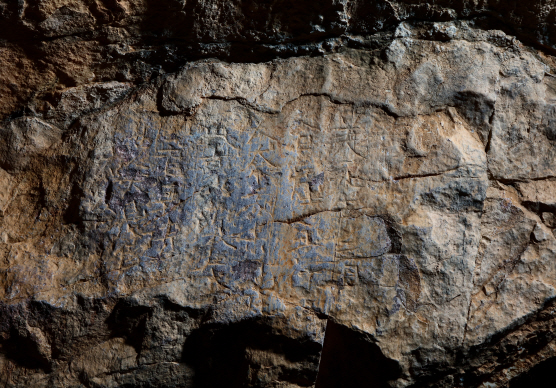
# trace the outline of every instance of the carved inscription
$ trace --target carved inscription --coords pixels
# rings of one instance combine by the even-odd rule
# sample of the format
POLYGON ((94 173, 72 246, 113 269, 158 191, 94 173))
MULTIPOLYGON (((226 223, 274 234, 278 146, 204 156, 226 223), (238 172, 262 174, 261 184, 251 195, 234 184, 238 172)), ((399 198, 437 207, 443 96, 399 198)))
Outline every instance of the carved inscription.
MULTIPOLYGON (((321 97, 304 97, 278 114, 256 112, 233 101, 212 100, 201 105, 194 116, 144 117, 138 126, 132 112, 118 119, 113 137, 113 150, 98 162, 103 172, 93 177, 81 212, 99 230, 104 231, 106 245, 111 248, 105 259, 105 271, 112 287, 147 285, 152 274, 169 281, 185 276, 205 278, 235 292, 251 287, 279 294, 283 298, 289 295, 315 302, 330 296, 317 295, 338 284, 350 287, 366 277, 365 261, 387 260, 393 245, 382 215, 402 205, 396 200, 400 185, 417 191, 419 187, 413 179, 398 183, 391 175, 410 176, 428 163, 426 158, 437 158, 435 153, 420 151, 424 146, 421 138, 439 130, 428 125, 424 136, 415 127, 409 132, 404 121, 397 126, 393 119, 373 109, 334 104, 321 97)), ((407 308, 414 309, 418 294, 418 270, 403 260, 399 261, 399 282, 407 308)), ((444 169, 450 171, 458 160, 446 159, 444 169)), ((445 116, 434 119, 432 124, 445 120, 445 116)))

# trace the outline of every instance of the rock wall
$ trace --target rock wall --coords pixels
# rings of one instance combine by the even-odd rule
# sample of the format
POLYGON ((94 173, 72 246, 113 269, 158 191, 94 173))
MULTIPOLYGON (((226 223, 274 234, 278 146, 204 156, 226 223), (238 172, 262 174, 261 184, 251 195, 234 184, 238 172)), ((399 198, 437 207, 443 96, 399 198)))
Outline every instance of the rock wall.
POLYGON ((7 387, 515 387, 556 360, 556 117, 555 6, 551 0, 521 1, 278 1, 23 0, 0 2, 0 383, 7 387))

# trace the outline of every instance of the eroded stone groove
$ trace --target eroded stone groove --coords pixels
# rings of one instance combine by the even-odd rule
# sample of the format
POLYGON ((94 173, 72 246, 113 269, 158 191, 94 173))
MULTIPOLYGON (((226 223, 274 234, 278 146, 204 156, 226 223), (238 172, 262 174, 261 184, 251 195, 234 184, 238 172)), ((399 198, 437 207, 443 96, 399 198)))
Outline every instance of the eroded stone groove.
POLYGON ((409 387, 469 387, 518 386, 553 364, 556 284, 556 136, 554 118, 556 96, 552 2, 539 0, 529 4, 487 2, 338 1, 210 2, 169 0, 65 1, 0 2, 0 116, 0 383, 7 387, 409 387))

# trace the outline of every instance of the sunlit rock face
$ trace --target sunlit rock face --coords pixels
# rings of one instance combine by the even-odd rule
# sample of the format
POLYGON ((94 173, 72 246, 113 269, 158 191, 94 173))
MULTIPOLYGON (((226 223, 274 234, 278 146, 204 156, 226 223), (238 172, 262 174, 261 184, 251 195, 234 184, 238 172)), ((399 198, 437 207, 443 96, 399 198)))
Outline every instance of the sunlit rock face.
POLYGON ((496 4, 383 2, 326 2, 315 8, 307 4, 262 4, 125 1, 80 3, 76 1, 11 4, 0 2, 1 23, 10 28, 1 33, 3 119, 0 130, 0 382, 7 387, 470 387, 515 386, 556 357, 554 301, 556 294, 556 63, 552 56, 551 3, 537 0, 535 16, 516 6, 509 10, 496 4))

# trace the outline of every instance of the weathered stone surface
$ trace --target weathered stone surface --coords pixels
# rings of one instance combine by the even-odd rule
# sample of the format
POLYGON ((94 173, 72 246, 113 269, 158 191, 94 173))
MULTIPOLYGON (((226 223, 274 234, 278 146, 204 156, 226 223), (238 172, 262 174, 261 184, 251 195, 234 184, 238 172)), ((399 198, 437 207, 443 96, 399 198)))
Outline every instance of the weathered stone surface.
POLYGON ((531 7, 484 2, 348 2, 254 4, 249 2, 51 1, 0 4, 3 25, 14 29, 2 31, 2 121, 0 136, 0 381, 7 387, 179 387, 262 386, 266 387, 411 386, 501 386, 545 360, 556 358, 554 302, 556 295, 556 150, 553 42, 553 4, 539 0, 531 7), (515 28, 519 40, 497 28, 515 28))

